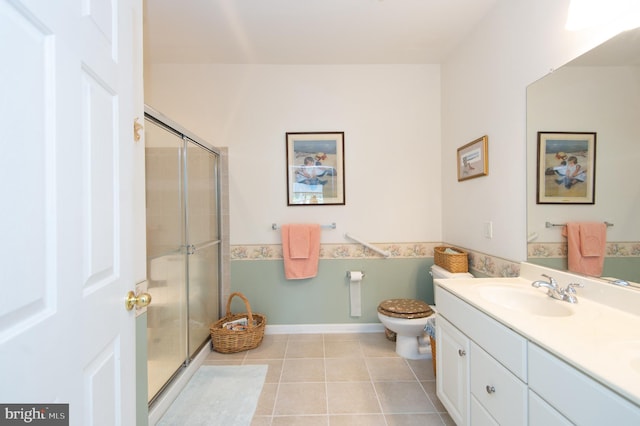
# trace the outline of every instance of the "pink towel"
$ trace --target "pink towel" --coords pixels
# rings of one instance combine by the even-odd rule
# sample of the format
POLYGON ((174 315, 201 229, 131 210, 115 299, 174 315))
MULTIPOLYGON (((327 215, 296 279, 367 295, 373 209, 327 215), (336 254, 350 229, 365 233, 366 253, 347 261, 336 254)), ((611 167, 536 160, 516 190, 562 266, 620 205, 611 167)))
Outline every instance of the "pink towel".
POLYGON ((606 241, 606 224, 600 222, 598 223, 584 222, 586 223, 568 223, 561 233, 567 237, 568 253, 567 251, 568 263, 568 268, 570 271, 584 274, 592 276, 601 276, 604 264, 606 241))
POLYGON ((310 250, 310 240, 311 228, 309 225, 301 224, 291 224, 289 227, 289 235, 288 239, 289 243, 289 253, 291 259, 308 259, 310 250))
POLYGON ((291 225, 282 225, 282 245, 285 277, 288 279, 303 279, 315 277, 317 274, 320 246, 320 225, 316 224, 293 224, 291 225))

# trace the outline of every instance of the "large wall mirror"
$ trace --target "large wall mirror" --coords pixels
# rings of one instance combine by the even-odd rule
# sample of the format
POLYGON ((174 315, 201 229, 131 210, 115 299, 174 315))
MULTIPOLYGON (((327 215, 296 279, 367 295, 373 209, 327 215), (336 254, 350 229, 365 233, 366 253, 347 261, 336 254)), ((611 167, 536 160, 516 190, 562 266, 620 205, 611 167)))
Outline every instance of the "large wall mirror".
POLYGON ((567 270, 566 239, 562 234, 563 225, 569 222, 608 222, 606 255, 601 278, 616 278, 640 284, 640 28, 624 32, 530 85, 527 89, 527 199, 528 261, 558 269, 567 270), (594 173, 594 204, 573 204, 569 203, 539 204, 537 198, 538 132, 591 132, 596 134, 595 167, 586 173, 594 173))

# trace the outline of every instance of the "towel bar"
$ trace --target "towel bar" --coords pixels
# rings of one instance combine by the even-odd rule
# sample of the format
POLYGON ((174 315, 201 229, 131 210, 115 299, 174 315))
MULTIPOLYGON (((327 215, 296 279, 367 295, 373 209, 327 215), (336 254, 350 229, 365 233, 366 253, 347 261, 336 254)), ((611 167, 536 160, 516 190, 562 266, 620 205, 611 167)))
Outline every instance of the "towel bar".
MULTIPOLYGON (((337 227, 335 222, 333 222, 333 223, 325 225, 321 225, 321 228, 326 229, 336 229, 336 227, 337 227)), ((280 228, 279 227, 276 223, 272 223, 272 230, 276 230, 280 228)))
MULTIPOLYGON (((566 224, 555 224, 547 221, 545 224, 546 228, 557 227, 566 226, 566 224)), ((611 227, 615 225, 614 224, 606 221, 604 221, 604 223, 607 227, 611 227)))

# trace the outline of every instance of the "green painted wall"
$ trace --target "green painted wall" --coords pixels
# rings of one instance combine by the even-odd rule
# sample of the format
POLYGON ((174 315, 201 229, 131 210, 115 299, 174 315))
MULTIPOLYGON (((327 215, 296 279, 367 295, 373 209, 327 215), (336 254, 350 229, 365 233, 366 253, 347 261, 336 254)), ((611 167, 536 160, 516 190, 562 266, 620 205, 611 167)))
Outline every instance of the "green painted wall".
MULTIPOLYGON (((635 282, 640 282, 640 257, 606 257, 602 274, 603 277, 610 277, 623 278, 635 282)), ((536 264, 554 269, 567 270, 567 258, 532 258, 527 261, 536 264)))
MULTIPOLYGON (((320 260, 317 276, 311 279, 299 280, 285 280, 282 260, 231 261, 231 291, 243 293, 249 301, 253 312, 264 314, 267 318, 267 324, 276 325, 372 323, 379 322, 377 315, 377 307, 380 302, 388 298, 415 298, 434 304, 433 281, 428 269, 433 265, 433 258, 385 259, 340 259, 320 260), (361 286, 362 316, 356 318, 350 317, 349 281, 345 273, 351 270, 363 271, 365 275, 361 286)), ((242 299, 234 298, 231 307, 233 313, 246 312, 242 299)))

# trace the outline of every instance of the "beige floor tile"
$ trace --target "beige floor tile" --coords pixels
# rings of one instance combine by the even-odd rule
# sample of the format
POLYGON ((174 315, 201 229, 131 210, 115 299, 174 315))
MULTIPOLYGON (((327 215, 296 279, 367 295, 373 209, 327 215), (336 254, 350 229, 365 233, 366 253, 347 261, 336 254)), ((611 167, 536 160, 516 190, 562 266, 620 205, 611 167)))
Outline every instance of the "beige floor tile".
POLYGON ((329 422, 330 426, 386 426, 386 424, 384 416, 380 414, 348 414, 344 415, 329 415, 329 422))
POLYGON ((254 415, 251 422, 250 426, 270 426, 272 423, 272 416, 268 416, 254 415))
POLYGON ((398 381, 417 380, 409 367, 405 359, 401 358, 367 358, 366 363, 373 381, 398 381))
POLYGON ((437 412, 442 413, 447 413, 445 408, 437 396, 436 384, 435 380, 432 381, 422 381, 420 382, 427 395, 434 406, 437 412))
POLYGON ((327 399, 325 383, 280 383, 276 399, 274 415, 294 415, 323 414, 327 414, 327 399))
POLYGON ((325 382, 325 363, 323 358, 313 358, 309 359, 303 358, 295 359, 285 359, 282 369, 281 383, 302 382, 325 382))
POLYGON ((340 341, 359 341, 359 338, 360 334, 358 333, 329 333, 323 335, 325 343, 327 342, 340 341))
POLYGON ((444 426, 445 424, 439 415, 434 413, 435 414, 403 414, 385 415, 388 426, 444 426))
POLYGON ((349 341, 325 341, 324 346, 325 353, 325 357, 330 358, 352 358, 356 357, 359 358, 363 357, 363 352, 359 341, 355 340, 351 340, 349 341))
POLYGON ((325 358, 326 380, 330 382, 360 381, 371 381, 370 376, 366 365, 363 358, 325 358))
POLYGON ((279 416, 273 417, 272 426, 329 426, 329 420, 328 416, 324 415, 310 415, 308 416, 279 416))
POLYGON ((427 396, 418 382, 375 382, 374 385, 379 398, 382 409, 385 414, 422 413, 436 413, 435 408, 427 396))
POLYGON ((361 335, 360 341, 364 356, 367 357, 399 357, 395 351, 395 342, 392 342, 386 339, 384 333, 370 333, 368 334, 361 335))
POLYGON ((230 353, 228 354, 224 353, 220 353, 212 350, 207 356, 205 360, 212 361, 241 361, 245 359, 247 352, 245 351, 234 353, 230 353))
POLYGON ((291 341, 318 341, 322 342, 323 340, 323 334, 317 334, 310 333, 306 334, 292 334, 288 335, 288 340, 291 341))
POLYGON ((324 358, 324 345, 321 336, 319 340, 305 340, 293 341, 290 339, 286 349, 285 358, 324 358))
POLYGON ((328 411, 331 414, 338 414, 377 413, 381 413, 380 405, 374 388, 371 382, 344 382, 340 383, 327 383, 328 411))
POLYGON ((264 383, 259 399, 255 414, 256 415, 260 415, 271 416, 273 413, 275 403, 275 399, 277 394, 278 388, 278 384, 274 383, 264 383))
POLYGON ((422 360, 407 360, 408 364, 416 376, 418 380, 435 380, 435 376, 433 370, 433 365, 431 359, 426 359, 422 360))
POLYGON ((258 347, 247 352, 246 359, 279 359, 284 358, 284 356, 287 344, 287 340, 282 340, 266 339, 266 337, 258 347))

